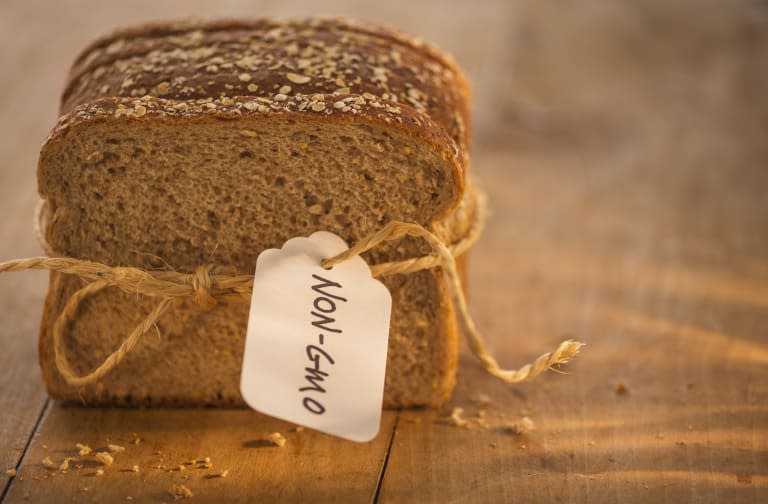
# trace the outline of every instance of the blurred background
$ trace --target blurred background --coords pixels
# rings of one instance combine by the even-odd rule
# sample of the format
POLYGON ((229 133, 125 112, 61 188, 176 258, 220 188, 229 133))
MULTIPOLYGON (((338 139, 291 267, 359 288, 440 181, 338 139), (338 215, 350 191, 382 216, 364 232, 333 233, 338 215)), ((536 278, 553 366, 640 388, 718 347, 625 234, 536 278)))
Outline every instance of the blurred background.
MULTIPOLYGON (((454 55, 473 83, 473 170, 489 193, 493 214, 471 260, 470 288, 473 315, 499 361, 512 366, 526 362, 570 335, 590 344, 565 377, 552 376, 513 388, 488 380, 471 358, 462 361, 455 403, 466 405, 478 390, 486 391, 512 412, 523 406, 535 411, 539 438, 516 460, 485 465, 488 454, 456 457, 450 450, 456 441, 435 443, 435 459, 453 462, 433 467, 435 487, 412 483, 416 490, 477 488, 476 469, 448 471, 476 459, 489 488, 503 489, 508 497, 527 487, 551 502, 553 492, 634 496, 648 502, 647 481, 657 482, 657 497, 668 502, 718 500, 722 489, 744 489, 744 502, 760 500, 749 489, 768 487, 768 366, 768 32, 768 0, 495 0, 483 1, 235 0, 207 1, 1 0, 0 11, 0 260, 41 254, 31 227, 36 195, 35 169, 39 148, 57 119, 58 101, 69 65, 87 42, 120 26, 165 18, 339 15, 393 25, 435 43, 454 55), (608 474, 591 484, 583 475, 608 474), (631 391, 621 399, 618 383, 631 391), (560 477, 573 470, 575 480, 560 477)), ((22 273, 0 277, 0 400, 15 416, 0 416, 0 430, 21 440, 0 448, 0 459, 19 455, 46 401, 36 362, 36 334, 48 276, 43 273, 22 273)), ((406 468, 402 474, 419 475, 424 464, 399 442, 389 466, 406 468)))

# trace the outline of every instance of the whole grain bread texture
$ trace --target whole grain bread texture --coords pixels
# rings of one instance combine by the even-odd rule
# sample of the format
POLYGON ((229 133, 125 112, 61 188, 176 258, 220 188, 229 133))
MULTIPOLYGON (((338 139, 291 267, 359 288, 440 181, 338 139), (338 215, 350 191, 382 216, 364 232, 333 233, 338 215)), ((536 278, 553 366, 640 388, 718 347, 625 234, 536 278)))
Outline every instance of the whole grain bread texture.
MULTIPOLYGON (((121 30, 95 42, 74 62, 61 102, 61 118, 41 149, 38 168, 39 192, 46 202, 44 235, 55 254, 119 265, 190 272, 205 262, 225 266, 234 274, 253 273, 259 252, 279 247, 288 239, 321 230, 335 232, 351 244, 395 219, 419 223, 451 243, 466 233, 475 208, 466 186, 469 155, 469 91, 464 75, 452 59, 431 46, 394 30, 342 20, 166 22, 121 30)), ((249 306, 224 301, 205 311, 190 300, 178 303, 113 371, 97 383, 77 390, 62 379, 54 363, 51 326, 71 295, 83 285, 81 279, 53 272, 45 304, 40 337, 40 363, 50 396, 95 405, 243 405, 238 386, 249 306)), ((427 270, 382 278, 393 299, 384 399, 385 407, 437 406, 449 399, 456 380, 457 329, 440 267, 427 270)), ((103 361, 158 301, 111 288, 88 298, 64 333, 66 353, 75 370, 85 374, 103 361)), ((371 264, 430 253, 429 246, 415 238, 377 247, 363 257, 371 264)))

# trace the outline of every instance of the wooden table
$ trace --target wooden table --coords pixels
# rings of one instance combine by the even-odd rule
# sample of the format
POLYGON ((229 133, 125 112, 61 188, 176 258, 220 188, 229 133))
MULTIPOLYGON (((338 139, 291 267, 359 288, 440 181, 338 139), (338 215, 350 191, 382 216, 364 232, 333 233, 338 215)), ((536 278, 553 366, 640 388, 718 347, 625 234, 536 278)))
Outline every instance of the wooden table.
POLYGON ((55 120, 57 99, 67 65, 86 41, 113 25, 184 14, 239 15, 337 13, 394 23, 451 49, 475 83, 475 143, 473 169, 489 193, 493 213, 471 259, 471 311, 500 362, 513 366, 529 361, 567 336, 588 342, 583 355, 564 369, 519 386, 503 385, 484 373, 468 352, 462 359, 455 398, 442 410, 386 411, 379 436, 370 444, 355 444, 308 431, 294 432, 284 423, 244 410, 145 410, 65 408, 46 397, 36 360, 36 339, 47 276, 40 272, 0 276, 0 488, 4 502, 160 502, 174 499, 167 491, 175 484, 190 488, 195 502, 324 501, 353 502, 768 502, 768 106, 768 34, 765 7, 750 3, 647 0, 624 5, 586 0, 568 8, 533 1, 470 3, 389 1, 355 6, 339 0, 318 11, 314 3, 229 2, 222 8, 206 2, 35 2, 15 0, 0 4, 0 41, 3 47, 0 81, 0 259, 39 255, 30 224, 36 199, 34 172, 37 149, 55 120), (100 477, 93 459, 70 462, 67 473, 43 467, 42 460, 76 456, 76 442, 101 450, 111 443, 126 447, 100 477), (527 415, 535 430, 517 435, 502 427, 527 415), (458 427, 446 420, 454 407, 462 407, 471 428, 458 427), (272 431, 282 431, 288 443, 279 449, 265 440, 272 431), (209 468, 182 464, 209 456, 209 468), (15 478, 3 473, 16 467, 15 478))

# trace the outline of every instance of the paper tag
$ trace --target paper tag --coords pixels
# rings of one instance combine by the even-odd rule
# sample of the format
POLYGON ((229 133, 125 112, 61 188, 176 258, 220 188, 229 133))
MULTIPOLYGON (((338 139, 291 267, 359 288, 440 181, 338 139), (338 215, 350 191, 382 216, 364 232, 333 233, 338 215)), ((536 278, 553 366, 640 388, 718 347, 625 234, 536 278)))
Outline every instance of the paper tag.
POLYGON ((290 239, 280 248, 262 251, 257 260, 241 377, 241 392, 248 406, 263 413, 353 441, 364 442, 373 439, 379 431, 381 414, 392 296, 384 285, 372 277, 369 267, 361 257, 354 257, 327 270, 320 265, 322 259, 334 256, 348 248, 344 240, 332 233, 320 231, 309 236, 290 239))

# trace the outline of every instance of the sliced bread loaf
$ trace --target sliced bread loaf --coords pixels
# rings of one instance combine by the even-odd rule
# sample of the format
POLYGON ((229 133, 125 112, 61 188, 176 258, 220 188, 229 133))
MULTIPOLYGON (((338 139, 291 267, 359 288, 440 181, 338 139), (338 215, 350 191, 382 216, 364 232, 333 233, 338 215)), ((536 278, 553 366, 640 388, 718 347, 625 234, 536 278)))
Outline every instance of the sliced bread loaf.
MULTIPOLYGON (((289 238, 323 230, 335 232, 351 243, 395 219, 419 223, 449 242, 463 236, 474 211, 470 191, 465 191, 469 133, 468 89, 460 68, 437 50, 391 30, 334 20, 277 21, 154 24, 118 32, 91 45, 74 63, 62 100, 61 119, 42 148, 38 168, 39 192, 46 201, 44 236, 56 254, 120 265, 190 272, 205 262, 228 266, 234 274, 251 273, 261 250, 280 246, 289 238)), ((180 302, 160 320, 157 335, 148 333, 118 367, 97 383, 79 390, 65 383, 55 367, 51 342, 52 325, 68 298, 83 284, 79 279, 52 272, 40 336, 40 359, 48 391, 54 398, 109 405, 242 405, 238 387, 248 306, 223 302, 206 311, 191 302, 180 302)), ((386 407, 437 405, 449 398, 455 381, 457 345, 456 326, 439 267, 382 279, 394 297, 385 391, 386 407)), ((87 300, 65 334, 66 353, 75 370, 84 374, 98 365, 151 309, 155 301, 109 288, 87 300)), ((428 246, 416 240, 406 240, 366 253, 369 264, 427 254, 428 246)))

